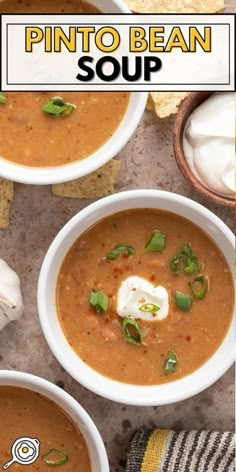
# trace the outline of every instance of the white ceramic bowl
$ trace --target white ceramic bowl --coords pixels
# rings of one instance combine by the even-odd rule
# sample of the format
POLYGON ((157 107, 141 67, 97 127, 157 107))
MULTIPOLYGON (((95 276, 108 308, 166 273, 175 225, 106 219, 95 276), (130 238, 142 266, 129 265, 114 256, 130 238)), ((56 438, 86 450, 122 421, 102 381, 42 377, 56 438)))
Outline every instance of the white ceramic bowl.
POLYGON ((39 393, 48 398, 58 405, 72 420, 77 425, 83 436, 88 447, 92 468, 92 472, 109 472, 109 466, 107 456, 103 442, 99 433, 95 425, 92 420, 83 408, 71 396, 55 385, 41 378, 25 373, 13 371, 0 370, 0 386, 11 386, 25 388, 39 393))
MULTIPOLYGON (((28 184, 46 185, 65 182, 82 177, 96 170, 105 164, 120 152, 120 151, 127 143, 136 129, 141 119, 145 109, 148 95, 146 92, 136 92, 131 94, 127 110, 119 126, 112 137, 100 148, 94 153, 84 160, 75 162, 71 164, 57 167, 45 168, 36 168, 20 165, 9 161, 0 157, 0 176, 13 181, 28 184)), ((89 2, 95 5, 102 11, 106 13, 131 13, 122 0, 89 0, 89 2)), ((17 143, 16 145, 16 153, 17 151, 17 143)))
POLYGON ((38 288, 38 307, 42 328, 50 348, 63 367, 80 383, 92 391, 106 398, 127 404, 148 406, 172 403, 188 398, 207 388, 222 376, 234 362, 234 321, 232 324, 223 342, 215 354, 200 368, 188 376, 170 383, 154 386, 139 386, 122 383, 106 378, 85 364, 76 354, 70 346, 63 333, 57 314, 55 299, 55 293, 58 274, 63 260, 68 251, 77 238, 87 229, 103 218, 120 211, 136 208, 155 208, 175 213, 192 221, 204 230, 215 242, 225 256, 234 277, 234 249, 235 239, 233 234, 227 226, 215 215, 199 204, 182 196, 167 192, 155 190, 135 190, 113 195, 101 200, 89 206, 73 217, 59 233, 53 242, 45 258, 41 271, 38 288))

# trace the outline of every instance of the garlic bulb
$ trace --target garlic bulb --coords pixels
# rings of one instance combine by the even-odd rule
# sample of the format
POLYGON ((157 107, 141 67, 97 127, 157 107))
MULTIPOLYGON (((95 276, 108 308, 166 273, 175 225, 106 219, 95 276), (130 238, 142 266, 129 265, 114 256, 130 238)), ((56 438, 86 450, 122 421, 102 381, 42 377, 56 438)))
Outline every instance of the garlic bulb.
POLYGON ((20 286, 20 280, 17 274, 0 258, 0 330, 2 329, 11 321, 19 319, 23 313, 23 303, 20 286))

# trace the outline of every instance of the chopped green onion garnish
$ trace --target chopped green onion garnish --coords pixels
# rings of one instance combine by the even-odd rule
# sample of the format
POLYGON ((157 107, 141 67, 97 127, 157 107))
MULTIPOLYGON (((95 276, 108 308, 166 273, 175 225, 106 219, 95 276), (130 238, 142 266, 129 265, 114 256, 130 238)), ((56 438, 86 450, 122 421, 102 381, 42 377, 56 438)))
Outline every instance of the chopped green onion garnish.
POLYGON ((120 254, 124 253, 128 253, 128 255, 135 255, 135 249, 131 246, 123 245, 119 245, 121 246, 117 246, 110 251, 107 256, 107 259, 110 260, 114 260, 119 257, 120 254))
POLYGON ((184 266, 184 264, 183 259, 181 255, 175 255, 171 261, 170 265, 171 269, 172 272, 177 275, 183 272, 184 266))
POLYGON ((177 358, 176 354, 174 350, 171 350, 168 352, 168 356, 166 360, 165 359, 164 369, 165 373, 170 374, 174 373, 176 368, 177 362, 177 358))
POLYGON ((156 230, 152 235, 152 236, 146 245, 145 248, 147 252, 160 252, 164 250, 166 243, 166 237, 167 237, 166 233, 156 230))
POLYGON ((204 275, 200 275, 196 277, 195 277, 191 283, 190 286, 191 284, 192 295, 193 293, 194 298, 199 299, 203 299, 208 291, 208 285, 209 287, 208 280, 204 275), (197 285, 200 284, 200 290, 196 290, 196 285, 197 285))
POLYGON ((190 243, 186 243, 180 251, 180 252, 173 257, 170 263, 171 271, 176 275, 180 274, 184 272, 188 274, 194 274, 195 272, 200 270, 202 265, 200 260, 196 257, 192 250, 190 243))
POLYGON ((6 104, 7 103, 7 99, 4 92, 0 92, 0 104, 6 104))
POLYGON ((142 304, 139 308, 139 310, 143 312, 147 312, 154 313, 160 310, 160 307, 154 304, 150 303, 146 303, 142 304))
POLYGON ((184 268, 184 271, 189 274, 192 274, 201 269, 201 263, 198 259, 197 257, 192 255, 191 258, 188 258, 186 264, 184 268))
POLYGON ((105 313, 108 309, 109 305, 109 301, 110 301, 108 296, 102 292, 96 292, 92 291, 90 294, 89 298, 89 302, 91 306, 101 313, 105 313))
POLYGON ((183 247, 181 251, 181 253, 187 256, 187 257, 191 257, 192 255, 192 249, 190 243, 186 243, 183 247))
POLYGON ((46 465, 54 467, 63 465, 67 463, 69 459, 69 456, 63 452, 60 451, 55 449, 52 449, 44 455, 42 456, 42 460, 46 465))
POLYGON ((63 99, 60 97, 53 97, 45 106, 44 104, 43 111, 46 113, 50 115, 57 116, 66 116, 74 112, 76 108, 76 106, 72 104, 67 102, 63 99))
POLYGON ((141 345, 142 343, 142 335, 141 328, 139 324, 135 319, 131 318, 124 318, 122 324, 123 335, 124 337, 127 341, 136 345, 141 345))
POLYGON ((179 309, 183 311, 188 311, 191 309, 192 303, 192 297, 186 294, 184 294, 180 292, 176 292, 175 295, 176 304, 179 309))

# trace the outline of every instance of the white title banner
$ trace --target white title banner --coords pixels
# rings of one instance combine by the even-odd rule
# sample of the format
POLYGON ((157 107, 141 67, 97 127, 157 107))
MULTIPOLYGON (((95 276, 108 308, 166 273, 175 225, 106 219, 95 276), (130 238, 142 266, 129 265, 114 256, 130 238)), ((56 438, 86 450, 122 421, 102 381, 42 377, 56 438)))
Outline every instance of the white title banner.
POLYGON ((104 91, 108 90, 145 91, 195 91, 202 90, 233 91, 235 87, 235 36, 233 15, 1 15, 1 79, 0 90, 5 91, 43 90, 48 91, 64 90, 79 91, 83 90, 104 91))

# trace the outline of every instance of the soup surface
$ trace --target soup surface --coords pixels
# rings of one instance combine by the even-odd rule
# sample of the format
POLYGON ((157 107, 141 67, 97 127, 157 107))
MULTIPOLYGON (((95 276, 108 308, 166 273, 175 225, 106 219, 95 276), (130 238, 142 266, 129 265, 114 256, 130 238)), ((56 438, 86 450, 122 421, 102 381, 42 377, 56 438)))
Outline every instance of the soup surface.
MULTIPOLYGON (((67 164, 85 159, 96 151, 106 143, 116 131, 126 112, 131 94, 120 92, 40 92, 10 92, 6 94, 7 104, 0 104, 0 156, 19 164, 32 167, 53 167, 67 164), (43 112, 43 108, 54 96, 59 96, 65 101, 76 106, 75 111, 67 116, 53 116, 43 112)), ((97 9, 88 3, 81 0, 7 0, 0 3, 0 13, 98 13, 97 9)))
MULTIPOLYGON (((78 470, 85 472, 91 472, 90 460, 88 450, 83 437, 75 425, 58 406, 48 399, 37 393, 25 389, 10 387, 0 386, 1 435, 0 450, 0 454, 1 466, 11 460, 11 449, 16 440, 23 437, 38 439, 40 442, 40 453, 36 462, 28 466, 31 472, 38 472, 50 470, 57 465, 54 463, 59 461, 58 467, 63 472, 74 472, 78 470)), ((23 470, 22 465, 15 464, 10 468, 13 470, 23 470)))
POLYGON ((99 13, 99 10, 88 2, 84 0, 4 0, 0 2, 0 13, 10 14, 37 13, 48 13, 46 14, 55 13, 82 13, 86 14, 99 13))
POLYGON ((129 93, 89 92, 66 92, 62 93, 36 92, 6 92, 7 100, 6 105, 0 105, 0 155, 9 160, 26 166, 39 167, 50 167, 63 165, 84 159, 100 148, 115 132, 125 113, 129 99, 129 93), (42 107, 55 95, 62 97, 66 101, 74 104, 77 108, 71 115, 64 117, 57 117, 48 115, 42 111, 42 107))
POLYGON ((64 260, 59 274, 57 286, 57 304, 60 321, 66 337, 71 346, 82 360, 101 374, 125 383, 144 385, 159 384, 172 381, 188 375, 197 369, 211 357, 223 340, 232 319, 234 299, 234 289, 230 270, 223 255, 210 238, 198 227, 189 221, 172 213, 153 210, 140 209, 115 214, 101 221, 84 233, 73 245, 64 260), (155 302, 142 292, 136 308, 127 300, 126 315, 118 316, 118 306, 122 302, 121 285, 127 283, 127 279, 134 276, 142 279, 142 283, 160 287, 166 298, 154 309, 155 302), (153 242, 145 250, 145 246, 156 230, 165 233, 165 247, 158 251, 149 252, 153 242), (193 252, 187 260, 187 265, 181 267, 180 254, 183 247, 193 252), (91 292, 103 294, 96 306, 91 298, 91 292), (151 311, 164 314, 168 300, 169 306, 164 318, 159 321, 151 311), (141 319, 145 310, 149 313, 151 320, 141 319), (127 318, 134 323, 125 330, 123 324, 127 322, 127 318), (112 253, 114 258, 107 259, 112 253), (111 252, 118 245, 118 250, 111 252), (129 255, 127 248, 132 248, 129 255), (141 335, 137 330, 137 322, 141 335))

